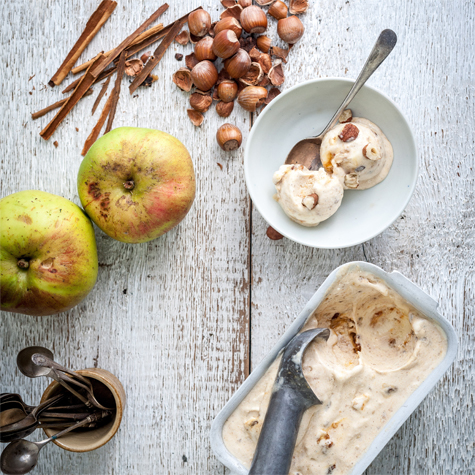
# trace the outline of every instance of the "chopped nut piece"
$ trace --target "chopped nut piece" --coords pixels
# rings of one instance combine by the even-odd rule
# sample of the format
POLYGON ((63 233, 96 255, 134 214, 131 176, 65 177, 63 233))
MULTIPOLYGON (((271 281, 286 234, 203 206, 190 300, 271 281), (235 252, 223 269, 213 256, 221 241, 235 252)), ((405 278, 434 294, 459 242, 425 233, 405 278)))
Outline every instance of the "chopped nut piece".
POLYGON ((216 111, 220 117, 227 117, 232 113, 234 106, 234 101, 226 103, 222 101, 219 101, 216 106, 216 111))
POLYGON ((282 67, 282 65, 279 61, 279 63, 272 67, 268 74, 269 79, 271 83, 275 86, 280 86, 284 83, 285 79, 284 73, 282 67))
POLYGON ((185 46, 186 45, 189 43, 190 39, 190 32, 187 30, 183 30, 182 32, 175 37, 175 41, 181 45, 185 46))
POLYGON ((283 238, 284 236, 278 232, 273 228, 270 225, 267 229, 266 234, 271 240, 279 240, 283 238))
POLYGON ((190 119, 194 126, 199 126, 203 123, 204 117, 202 113, 197 111, 193 109, 187 109, 187 112, 190 119))
POLYGON ((354 140, 358 137, 359 133, 359 129, 354 124, 348 123, 342 130, 340 134, 337 136, 344 142, 350 142, 354 140))
POLYGON ((250 57, 253 62, 259 62, 260 57, 262 53, 254 46, 250 51, 249 54, 250 57))
POLYGON ((358 177, 357 173, 350 173, 346 175, 345 174, 344 183, 347 188, 354 189, 358 188, 359 184, 358 177))
POLYGON ((368 146, 371 144, 366 144, 363 148, 362 152, 365 157, 370 160, 377 160, 381 159, 381 155, 378 152, 377 148, 373 146, 368 146))
POLYGON ((193 82, 190 70, 186 68, 182 68, 174 73, 173 77, 173 81, 178 87, 184 91, 189 92, 193 86, 193 82))
POLYGON ((53 144, 56 148, 57 148, 59 144, 58 141, 54 141, 53 144))
POLYGON ((183 54, 177 53, 175 55, 175 59, 178 61, 182 61, 183 57, 183 54))
POLYGON ((129 76, 134 77, 138 75, 142 70, 144 66, 144 64, 141 59, 136 58, 125 62, 125 73, 129 76))
POLYGON ((351 121, 353 117, 352 111, 351 109, 347 109, 343 111, 338 119, 340 123, 346 123, 351 122, 351 121))
POLYGON ((306 12, 308 8, 308 0, 290 0, 290 5, 289 10, 291 14, 300 14, 306 12))
POLYGON ((150 51, 143 53, 140 58, 143 63, 145 64, 152 56, 152 52, 150 51))
POLYGON ((307 209, 312 210, 317 206, 319 198, 317 194, 313 193, 303 198, 302 203, 302 205, 306 207, 307 209))

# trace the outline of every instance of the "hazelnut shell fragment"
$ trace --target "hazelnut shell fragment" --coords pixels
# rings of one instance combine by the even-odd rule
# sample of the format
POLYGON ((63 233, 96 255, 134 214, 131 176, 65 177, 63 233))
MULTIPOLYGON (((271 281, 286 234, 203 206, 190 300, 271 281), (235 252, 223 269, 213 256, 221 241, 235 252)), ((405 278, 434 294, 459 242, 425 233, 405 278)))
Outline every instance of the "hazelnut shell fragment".
POLYGON ((262 53, 260 56, 258 61, 261 66, 262 69, 265 74, 268 74, 272 68, 272 59, 270 55, 268 54, 262 53))
POLYGON ((224 8, 229 8, 237 4, 235 0, 221 0, 221 3, 224 8))
POLYGON ((289 49, 285 49, 278 47, 274 46, 270 48, 270 52, 271 56, 274 56, 280 59, 285 63, 287 63, 287 58, 289 53, 289 49))
POLYGON ((181 68, 175 72, 172 79, 175 84, 181 89, 186 92, 190 91, 193 85, 193 81, 191 73, 188 68, 181 68))
POLYGON ((269 104, 272 100, 280 94, 280 90, 278 88, 274 87, 270 89, 267 97, 265 101, 265 104, 269 104))
POLYGON ((204 117, 202 113, 197 111, 193 109, 187 109, 187 112, 190 119, 193 124, 193 125, 197 126, 197 127, 201 125, 204 119, 204 117))
POLYGON ((221 13, 220 17, 221 21, 222 19, 232 17, 236 19, 236 20, 240 20, 240 17, 242 13, 243 9, 240 5, 238 5, 238 4, 234 6, 226 9, 225 11, 221 13))
POLYGON ((243 9, 248 7, 252 5, 252 0, 238 0, 238 3, 243 9))
POLYGON ((284 236, 278 232, 273 228, 270 225, 267 229, 266 234, 269 239, 274 240, 279 240, 283 238, 284 236))
POLYGON ((217 22, 214 28, 214 34, 216 35, 224 30, 232 30, 236 34, 237 38, 240 38, 242 33, 242 27, 236 18, 232 17, 227 17, 217 22))
POLYGON ((252 62, 250 67, 247 73, 242 77, 239 80, 244 84, 251 86, 257 85, 262 79, 264 74, 261 67, 259 63, 255 62, 252 62))
POLYGON ((352 111, 351 109, 345 109, 341 114, 338 120, 339 120, 340 123, 346 123, 351 122, 353 116, 352 111))
POLYGON ((138 75, 142 70, 144 66, 144 64, 142 60, 137 58, 135 58, 125 62, 125 73, 129 76, 134 77, 138 75))
POLYGON ((358 137, 359 133, 359 129, 353 124, 349 123, 344 126, 344 127, 338 136, 343 142, 350 142, 354 140, 358 137))
POLYGON ((232 113, 234 106, 234 102, 232 101, 227 103, 222 101, 219 101, 216 106, 216 111, 220 117, 226 118, 227 117, 232 113))
POLYGON ((290 0, 290 3, 289 10, 291 14, 301 14, 306 12, 308 8, 308 0, 290 0))
POLYGON ((196 66, 199 62, 194 53, 195 52, 193 52, 188 55, 185 56, 185 63, 187 67, 191 70, 196 66))
POLYGON ((190 33, 188 30, 184 30, 174 38, 177 43, 184 46, 188 44, 190 40, 190 33))
POLYGON ((284 83, 285 79, 284 73, 283 70, 282 65, 279 61, 279 63, 272 67, 268 74, 269 79, 273 86, 280 86, 284 83))
POLYGON ((190 97, 190 104, 193 109, 199 112, 203 113, 207 111, 211 105, 212 104, 212 100, 211 95, 206 95, 201 93, 195 92, 190 97))

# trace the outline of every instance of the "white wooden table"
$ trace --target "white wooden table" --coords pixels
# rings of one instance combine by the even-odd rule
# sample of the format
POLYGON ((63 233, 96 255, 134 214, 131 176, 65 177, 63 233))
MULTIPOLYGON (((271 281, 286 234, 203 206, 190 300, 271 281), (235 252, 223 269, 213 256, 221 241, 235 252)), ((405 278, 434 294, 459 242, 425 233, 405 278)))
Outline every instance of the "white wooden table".
MULTIPOLYGON (((208 434, 214 416, 271 347, 332 269, 351 260, 367 260, 389 271, 398 269, 440 302, 440 311, 452 322, 461 340, 457 362, 366 472, 370 475, 475 474, 475 249, 474 78, 475 6, 473 0, 328 0, 315 2, 303 18, 306 35, 292 51, 287 67, 285 88, 314 77, 355 77, 381 29, 393 28, 400 38, 396 50, 368 83, 383 90, 401 107, 413 128, 419 148, 421 167, 416 191, 405 212, 387 231, 363 245, 341 250, 320 250, 303 247, 287 240, 272 242, 265 235, 267 225, 249 200, 243 173, 243 149, 226 155, 214 142, 218 125, 230 120, 242 128, 245 144, 252 119, 237 106, 230 119, 220 119, 214 110, 209 111, 201 128, 195 128, 186 117, 187 97, 171 81, 172 73, 182 65, 173 58, 176 52, 188 54, 192 48, 173 44, 156 70, 160 80, 134 97, 122 93, 114 126, 140 126, 165 130, 181 139, 192 154, 197 177, 197 197, 187 219, 168 234, 147 244, 129 245, 116 242, 97 230, 100 266, 98 283, 86 301, 71 311, 54 317, 37 318, 2 313, 0 321, 0 390, 20 392, 28 403, 37 402, 48 381, 26 379, 15 367, 15 356, 22 347, 37 344, 51 348, 59 361, 73 368, 97 366, 115 372, 126 388, 129 403, 119 432, 109 444, 92 453, 72 454, 50 445, 42 453, 36 474, 225 474, 225 469, 212 454, 208 434)), ((1 114, 1 197, 21 190, 36 189, 61 195, 79 204, 75 181, 82 147, 99 114, 89 116, 95 95, 81 101, 48 143, 37 135, 52 115, 33 122, 29 114, 61 98, 61 88, 50 89, 46 84, 76 39, 99 0, 19 0, 0 4, 2 50, 0 68, 1 114)), ((118 44, 151 14, 161 2, 119 0, 119 7, 82 56, 82 60, 118 44)), ((222 9, 217 0, 170 2, 162 21, 166 24, 200 4, 216 18, 222 9)), ((275 21, 270 32, 275 39, 275 21)))

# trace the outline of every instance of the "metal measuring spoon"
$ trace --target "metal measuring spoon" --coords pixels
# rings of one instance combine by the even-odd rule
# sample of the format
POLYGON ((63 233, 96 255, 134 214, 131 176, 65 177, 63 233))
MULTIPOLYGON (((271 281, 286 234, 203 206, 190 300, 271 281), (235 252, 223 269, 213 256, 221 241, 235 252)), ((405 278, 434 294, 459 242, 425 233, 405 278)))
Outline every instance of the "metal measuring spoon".
POLYGON ((333 128, 340 116, 359 91, 364 84, 391 52, 397 41, 397 37, 394 31, 385 28, 381 33, 359 75, 348 94, 328 124, 318 136, 301 140, 294 146, 288 155, 285 164, 299 164, 304 166, 310 170, 317 170, 323 166, 320 157, 320 147, 324 136, 329 130, 333 128))
POLYGON ((10 443, 3 451, 0 458, 0 467, 3 473, 7 475, 22 475, 31 471, 37 465, 40 450, 48 443, 62 436, 79 427, 89 424, 109 415, 109 411, 104 411, 92 414, 83 420, 69 427, 47 439, 39 442, 32 442, 25 439, 18 440, 10 443))

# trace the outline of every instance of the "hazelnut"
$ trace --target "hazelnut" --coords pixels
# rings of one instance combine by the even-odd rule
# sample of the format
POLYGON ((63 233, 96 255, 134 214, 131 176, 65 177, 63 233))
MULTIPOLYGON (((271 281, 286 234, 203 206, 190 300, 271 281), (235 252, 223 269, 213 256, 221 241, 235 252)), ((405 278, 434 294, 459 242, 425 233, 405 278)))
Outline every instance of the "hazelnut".
POLYGON ((196 87, 203 91, 207 91, 211 89, 217 81, 218 75, 216 68, 213 63, 208 60, 200 61, 191 71, 191 76, 196 87))
POLYGON ((267 17, 265 13, 262 9, 255 5, 251 5, 243 10, 241 14, 240 19, 241 24, 245 31, 251 34, 256 33, 263 33, 267 28, 267 17))
POLYGON ((306 207, 307 209, 312 210, 317 206, 319 199, 319 198, 318 194, 314 193, 311 194, 303 198, 302 203, 302 205, 306 207))
POLYGON ((354 140, 358 137, 359 133, 359 130, 354 124, 348 123, 343 128, 338 136, 343 142, 350 142, 354 140))
POLYGON ((260 35, 262 36, 257 37, 257 48, 264 53, 268 53, 271 46, 271 39, 264 35, 260 35))
POLYGON ((242 142, 242 135, 238 127, 228 123, 224 123, 218 130, 216 135, 217 141, 220 147, 225 151, 230 151, 239 148, 242 142))
POLYGON ((256 86, 248 86, 243 89, 239 94, 237 100, 240 105, 246 110, 251 112, 255 112, 257 108, 261 106, 265 100, 267 96, 267 91, 264 87, 256 86))
POLYGON ((290 7, 289 9, 291 14, 300 14, 306 12, 308 8, 308 0, 290 0, 290 7))
POLYGON ((216 111, 220 117, 226 118, 227 117, 232 113, 234 106, 234 102, 228 102, 228 103, 221 101, 219 101, 216 106, 216 111))
POLYGON ((256 0, 256 3, 259 5, 263 6, 267 6, 273 3, 276 0, 256 0))
POLYGON ((280 38, 284 41, 290 44, 294 44, 301 38, 305 30, 304 26, 298 17, 294 16, 289 16, 289 17, 279 20, 277 27, 277 32, 280 38))
POLYGON ((235 81, 229 80, 225 80, 219 84, 217 88, 219 97, 223 102, 227 103, 232 101, 237 97, 238 87, 235 81))
POLYGON ((205 95, 200 92, 194 92, 190 97, 190 104, 193 109, 199 112, 203 113, 208 110, 212 103, 212 99, 209 94, 205 95))
POLYGON ((202 37, 206 35, 209 30, 211 26, 211 19, 209 13, 203 9, 199 9, 192 12, 188 15, 188 22, 189 30, 191 34, 198 37, 202 37))
POLYGON ((233 30, 236 35, 239 39, 242 33, 242 28, 239 22, 233 17, 228 17, 223 19, 216 23, 214 30, 215 36, 219 33, 224 30, 233 30))
POLYGON ((190 91, 193 85, 193 81, 191 71, 187 68, 182 68, 175 72, 172 78, 173 82, 181 89, 186 92, 190 91))
POLYGON ((208 60, 213 61, 217 59, 217 57, 214 53, 212 48, 213 46, 213 40, 210 36, 206 36, 199 41, 195 46, 195 51, 194 49, 195 56, 198 61, 208 60))
POLYGON ((283 19, 287 17, 288 10, 286 5, 282 1, 278 0, 276 2, 271 5, 267 13, 276 19, 279 20, 283 19))
POLYGON ((197 111, 193 109, 187 109, 187 112, 190 119, 194 126, 199 126, 203 123, 204 117, 202 113, 197 111))
POLYGON ((239 78, 245 75, 249 69, 251 65, 251 59, 248 53, 244 49, 239 49, 235 55, 229 59, 225 60, 224 65, 225 69, 231 78, 239 78))
POLYGON ((238 3, 243 9, 248 7, 252 5, 252 0, 238 0, 238 3))
POLYGON ((239 50, 240 44, 238 39, 234 31, 230 30, 223 30, 215 36, 213 43, 213 51, 215 55, 223 59, 226 59, 232 56, 239 50))

